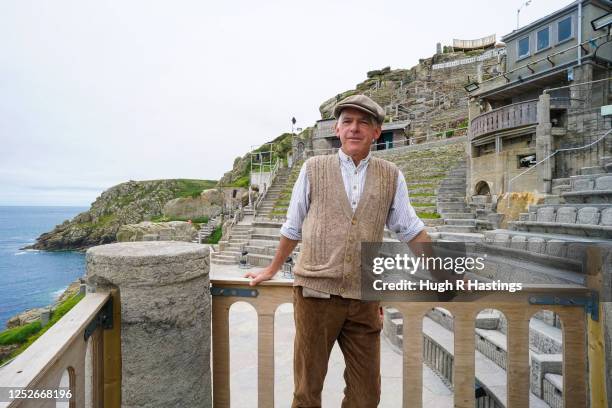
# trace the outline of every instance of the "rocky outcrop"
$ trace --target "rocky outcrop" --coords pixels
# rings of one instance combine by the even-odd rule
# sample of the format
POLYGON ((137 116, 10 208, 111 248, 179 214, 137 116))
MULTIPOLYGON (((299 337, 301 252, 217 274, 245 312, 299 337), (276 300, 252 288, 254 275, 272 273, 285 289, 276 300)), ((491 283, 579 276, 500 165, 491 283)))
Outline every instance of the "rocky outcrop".
POLYGON ((89 210, 78 215, 73 219, 55 227, 52 231, 41 235, 29 249, 52 250, 82 250, 97 245, 114 242, 121 226, 128 224, 134 224, 157 217, 162 215, 162 210, 169 201, 179 197, 198 196, 205 189, 212 187, 214 182, 202 180, 173 179, 175 180, 131 181, 117 185, 105 191, 95 201, 89 210))
POLYGON ((224 194, 222 190, 218 189, 210 189, 202 192, 200 196, 196 197, 189 197, 177 198, 166 203, 162 211, 165 217, 188 219, 194 219, 203 217, 207 217, 211 218, 221 213, 224 202, 224 194))
POLYGON ((217 184, 220 186, 225 186, 230 185, 236 182, 241 178, 249 174, 250 170, 250 154, 248 153, 242 157, 236 157, 233 163, 232 169, 224 174, 217 184))
POLYGON ((191 222, 176 221, 155 223, 146 221, 141 223, 125 225, 120 228, 117 234, 117 242, 124 242, 149 241, 181 241, 190 242, 195 238, 197 231, 191 222))
MULTIPOLYGON (((251 168, 251 152, 249 152, 241 157, 235 159, 231 170, 225 173, 216 186, 235 186, 248 188, 251 168)), ((252 154, 260 151, 265 152, 269 151, 270 145, 271 143, 274 147, 274 156, 283 160, 287 158, 287 154, 292 151, 292 141, 293 135, 290 133, 284 133, 273 140, 262 145, 257 149, 253 150, 252 154)))

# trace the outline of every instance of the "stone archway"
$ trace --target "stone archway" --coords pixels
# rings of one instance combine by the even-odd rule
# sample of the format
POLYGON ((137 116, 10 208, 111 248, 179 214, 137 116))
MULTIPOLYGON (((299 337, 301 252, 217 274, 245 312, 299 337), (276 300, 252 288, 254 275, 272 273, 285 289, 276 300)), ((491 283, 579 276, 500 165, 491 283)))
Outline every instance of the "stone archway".
POLYGON ((480 180, 476 185, 474 191, 475 195, 477 195, 490 196, 491 194, 490 187, 488 183, 484 181, 480 180))

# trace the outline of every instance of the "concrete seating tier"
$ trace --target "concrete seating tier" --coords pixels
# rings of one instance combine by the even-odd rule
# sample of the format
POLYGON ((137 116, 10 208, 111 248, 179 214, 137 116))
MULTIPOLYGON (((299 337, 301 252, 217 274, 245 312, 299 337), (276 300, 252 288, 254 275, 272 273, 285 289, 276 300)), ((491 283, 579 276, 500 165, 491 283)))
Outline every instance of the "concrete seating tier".
POLYGON ((599 174, 593 174, 574 176, 570 177, 570 191, 560 193, 567 203, 608 203, 612 204, 612 174, 608 173, 603 173, 599 174))
MULTIPOLYGON (((525 251, 532 254, 540 254, 560 258, 566 258, 580 262, 584 258, 587 246, 594 245, 609 249, 610 247, 610 241, 602 239, 572 236, 559 234, 506 230, 500 229, 498 230, 488 231, 484 233, 484 239, 485 243, 499 247, 510 248, 519 251, 525 251)), ((568 263, 567 259, 563 261, 568 263)))
POLYGON ((545 204, 543 205, 531 206, 528 217, 523 215, 520 221, 508 222, 511 230, 541 233, 566 234, 581 237, 589 237, 607 239, 612 238, 612 205, 608 204, 545 204))

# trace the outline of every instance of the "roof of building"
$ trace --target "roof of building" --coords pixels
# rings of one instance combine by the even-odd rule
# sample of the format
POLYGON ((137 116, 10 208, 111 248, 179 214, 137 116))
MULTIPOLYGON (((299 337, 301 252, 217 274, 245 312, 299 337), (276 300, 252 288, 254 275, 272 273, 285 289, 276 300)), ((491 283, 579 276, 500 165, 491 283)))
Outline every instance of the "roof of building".
POLYGON ((508 34, 504 35, 501 39, 503 42, 507 42, 530 31, 536 27, 540 25, 549 20, 553 20, 562 15, 577 7, 580 1, 582 1, 583 5, 591 3, 596 3, 599 5, 606 7, 612 7, 612 1, 607 0, 576 0, 564 7, 535 21, 508 34))
POLYGON ((406 129, 410 123, 409 119, 406 121, 400 121, 388 123, 384 123, 382 127, 382 131, 386 131, 402 129, 406 129))

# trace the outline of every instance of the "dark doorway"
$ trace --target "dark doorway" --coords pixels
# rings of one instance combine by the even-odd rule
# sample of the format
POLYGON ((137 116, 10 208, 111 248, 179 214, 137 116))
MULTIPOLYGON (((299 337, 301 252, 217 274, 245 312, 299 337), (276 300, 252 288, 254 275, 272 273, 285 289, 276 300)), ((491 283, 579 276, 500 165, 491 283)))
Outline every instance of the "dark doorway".
POLYGON ((377 142, 377 149, 375 150, 383 150, 393 148, 393 133, 391 132, 383 132, 377 142))

